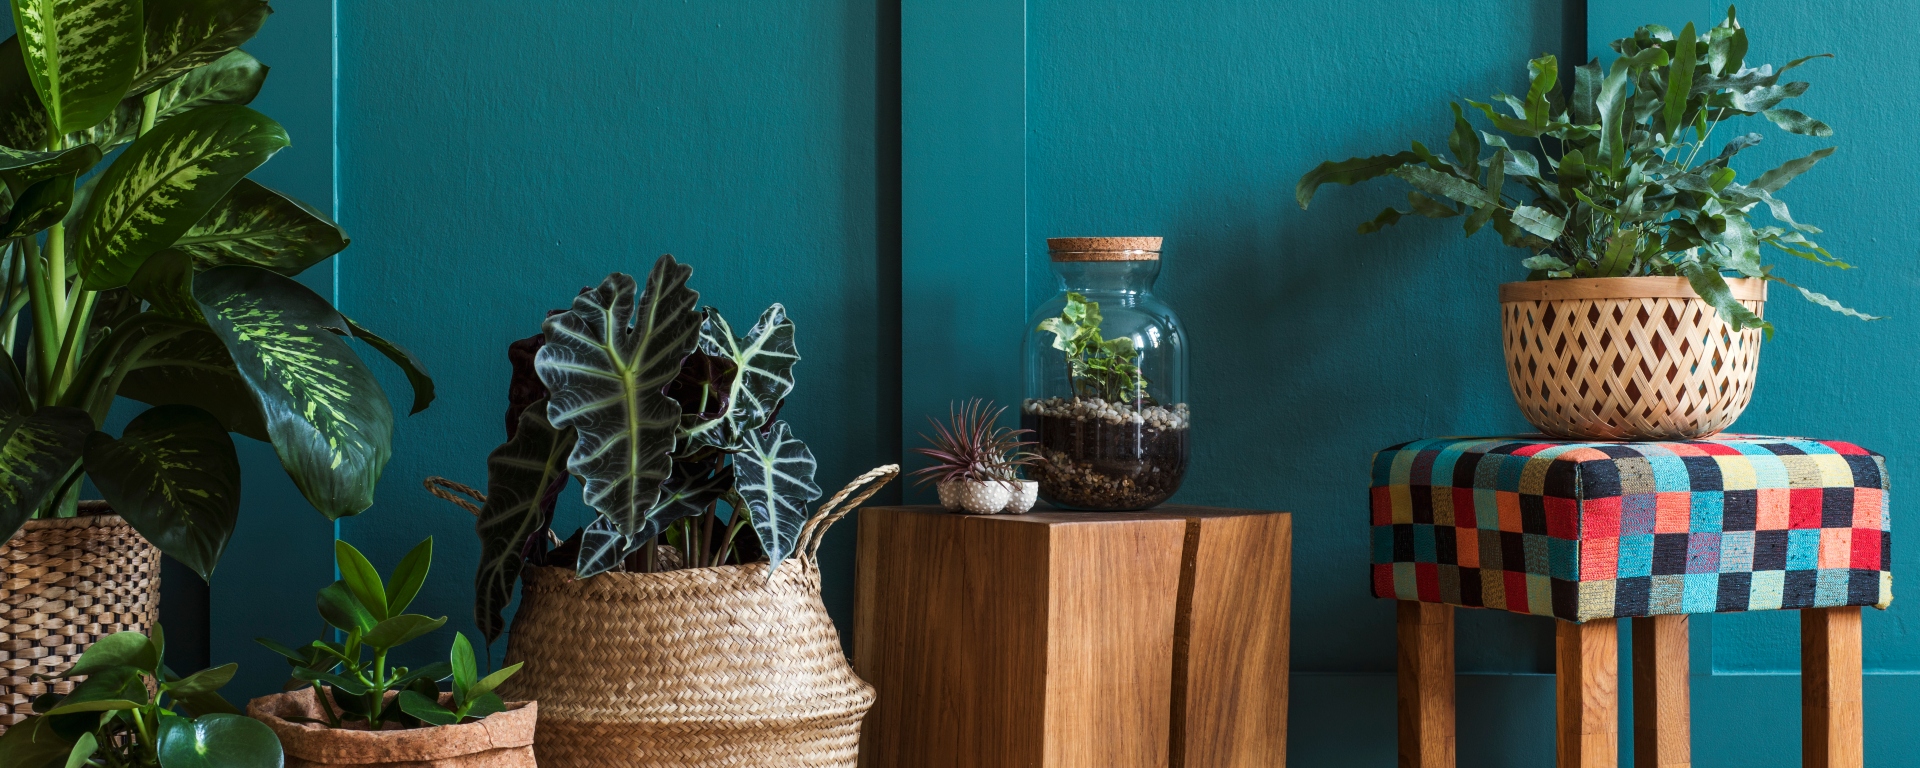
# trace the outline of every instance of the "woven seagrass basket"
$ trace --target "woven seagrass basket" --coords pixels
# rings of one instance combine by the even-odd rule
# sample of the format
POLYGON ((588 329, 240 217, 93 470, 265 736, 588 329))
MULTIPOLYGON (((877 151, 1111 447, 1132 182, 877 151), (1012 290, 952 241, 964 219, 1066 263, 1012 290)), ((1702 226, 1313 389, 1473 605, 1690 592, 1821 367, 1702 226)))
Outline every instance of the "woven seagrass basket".
MULTIPOLYGON (((33 674, 52 674, 68 668, 94 640, 121 631, 146 632, 157 619, 160 582, 160 552, 117 515, 111 514, 102 502, 83 502, 80 517, 29 521, 0 548, 0 569, 4 569, 4 581, 0 583, 0 605, 5 611, 5 626, 0 628, 0 732, 32 714, 31 699, 48 691, 48 683, 33 681, 33 674)), ((54 692, 69 693, 77 680, 63 680, 51 684, 54 692)))
MULTIPOLYGON (((1636 277, 1531 281, 1500 285, 1503 343, 1511 390, 1524 415, 1535 427, 1554 437, 1602 440, 1681 440, 1708 437, 1731 426, 1751 401, 1763 331, 1754 328, 1736 332, 1681 277, 1636 277)), ((1730 279, 1734 297, 1757 315, 1762 314, 1767 294, 1763 279, 1730 279)))
POLYGON ((818 768, 856 765, 860 723, 875 699, 874 690, 854 674, 821 600, 817 551, 829 527, 899 473, 891 464, 863 475, 824 504, 802 529, 797 554, 768 577, 768 563, 680 570, 649 574, 608 572, 582 581, 565 568, 531 567, 524 576, 524 592, 511 631, 506 660, 527 665, 501 688, 507 698, 539 702, 535 749, 542 768, 818 768))

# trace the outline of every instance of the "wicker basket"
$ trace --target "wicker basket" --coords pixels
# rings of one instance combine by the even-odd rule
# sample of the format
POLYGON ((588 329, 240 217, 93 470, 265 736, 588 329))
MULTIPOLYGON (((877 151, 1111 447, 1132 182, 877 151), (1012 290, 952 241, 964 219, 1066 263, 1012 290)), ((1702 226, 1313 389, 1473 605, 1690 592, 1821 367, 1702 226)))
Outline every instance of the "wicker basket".
MULTIPOLYGON (((33 674, 51 674, 65 669, 97 638, 126 630, 146 632, 157 619, 160 583, 160 553, 119 516, 110 513, 102 502, 83 502, 83 515, 66 519, 29 520, 0 550, 6 580, 0 583, 0 604, 5 608, 6 625, 0 629, 0 703, 0 732, 32 714, 30 700, 48 691, 48 684, 32 680, 33 674)), ((61 680, 52 685, 54 692, 70 693, 75 680, 61 680)))
POLYGON ((503 695, 540 704, 535 749, 543 768, 854 767, 861 720, 874 701, 874 690, 853 673, 821 600, 817 551, 828 527, 899 473, 896 465, 870 471, 831 499, 803 528, 798 553, 768 578, 766 563, 680 570, 654 574, 608 573, 579 581, 569 569, 533 567, 524 575, 524 593, 512 627, 506 661, 527 664, 503 686, 503 695))
MULTIPOLYGON (((1510 385, 1524 416, 1537 428, 1554 437, 1602 440, 1670 440, 1706 438, 1731 426, 1749 404, 1757 371, 1762 330, 1733 331, 1682 277, 1639 277, 1533 281, 1500 285, 1503 342, 1510 385)), ((1729 279, 1735 297, 1757 315, 1764 310, 1766 283, 1758 279, 1729 279)))

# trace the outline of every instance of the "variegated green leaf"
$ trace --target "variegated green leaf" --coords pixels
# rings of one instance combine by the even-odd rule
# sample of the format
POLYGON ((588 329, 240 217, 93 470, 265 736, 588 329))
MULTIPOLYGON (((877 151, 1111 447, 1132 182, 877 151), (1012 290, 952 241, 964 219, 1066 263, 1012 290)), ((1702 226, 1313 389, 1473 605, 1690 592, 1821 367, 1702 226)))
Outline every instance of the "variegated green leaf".
POLYGON ((89 290, 102 290, 125 285, 148 255, 174 244, 244 177, 290 142, 283 127, 260 113, 239 105, 214 105, 190 111, 173 119, 134 141, 102 176, 82 218, 76 240, 79 270, 89 290))
MULTIPOLYGON (((164 83, 157 88, 156 125, 193 109, 216 104, 249 104, 261 89, 269 69, 246 52, 235 50, 217 60, 164 83)), ((145 96, 135 95, 122 100, 110 117, 77 136, 78 140, 93 143, 106 152, 132 141, 137 136, 144 107, 145 96)), ((0 121, 4 121, 4 111, 0 109, 0 121)))
POLYGON ((0 177, 16 186, 23 186, 60 175, 76 176, 88 172, 101 158, 100 149, 90 144, 84 144, 68 149, 44 152, 20 150, 0 146, 0 177))
POLYGON ((365 364, 329 328, 345 327, 345 320, 324 299, 290 278, 255 267, 227 266, 200 273, 194 279, 194 296, 214 333, 219 337, 264 411, 269 435, 284 467, 312 505, 330 519, 359 513, 372 504, 374 487, 390 454, 393 415, 388 400, 365 364))
POLYGON ((209 579, 230 537, 239 513, 241 472, 236 453, 227 431, 213 415, 190 405, 167 405, 148 410, 129 423, 119 440, 97 431, 87 442, 84 465, 89 478, 115 510, 149 541, 169 555, 209 579))
POLYGON ((204 323, 204 318, 192 296, 193 260, 178 249, 165 249, 149 257, 129 282, 128 289, 132 295, 149 303, 152 310, 173 319, 190 323, 204 323))
POLYGON ((86 412, 72 408, 52 406, 42 408, 29 417, 10 412, 0 412, 0 534, 10 537, 30 517, 49 503, 63 483, 79 464, 87 438, 94 430, 94 423, 86 412))
POLYGON ((152 405, 188 404, 212 413, 230 431, 265 442, 271 440, 265 416, 246 379, 241 374, 220 338, 204 328, 196 328, 168 337, 124 363, 128 367, 116 393, 121 396, 152 405))
POLYGON ((544 326, 546 342, 536 357, 536 371, 551 393, 549 417, 554 426, 577 428, 578 440, 569 459, 569 469, 584 482, 586 503, 608 518, 624 536, 637 532, 659 496, 661 484, 668 478, 681 413, 678 405, 661 390, 680 373, 682 361, 693 351, 701 317, 694 309, 699 295, 685 285, 692 269, 664 255, 653 266, 643 293, 623 272, 610 275, 597 290, 578 295, 570 311, 548 318, 544 326))
POLYGON ((26 188, 14 205, 4 226, 0 226, 0 237, 10 238, 34 235, 62 220, 71 206, 74 188, 74 176, 62 175, 39 181, 26 188))
POLYGON ((476 530, 483 546, 475 579, 475 622, 489 643, 506 628, 502 613, 509 604, 527 557, 545 544, 543 540, 550 527, 556 498, 568 479, 564 463, 576 440, 574 429, 556 429, 548 420, 544 400, 522 410, 515 436, 488 455, 487 499, 477 517, 476 530))
POLYGON ((145 58, 130 87, 131 93, 142 94, 188 71, 217 60, 254 36, 272 11, 264 0, 143 0, 145 20, 145 58))
POLYGON ((726 396, 727 412, 719 419, 701 419, 699 414, 688 414, 683 425, 685 438, 695 443, 730 450, 740 450, 744 433, 762 428, 793 387, 792 366, 800 360, 794 341, 794 324, 786 317, 783 305, 776 303, 763 312, 755 326, 742 338, 735 338, 728 323, 717 310, 706 308, 697 346, 701 353, 731 361, 736 370, 726 396))
POLYGON ((800 532, 808 517, 807 504, 823 495, 813 478, 817 464, 809 449, 793 436, 786 422, 778 421, 766 430, 756 430, 746 435, 747 451, 735 456, 738 492, 747 504, 753 527, 772 565, 768 575, 795 550, 800 532))
POLYGON ((65 134, 88 129, 109 115, 125 94, 140 64, 142 14, 140 0, 12 0, 14 21, 29 76, 56 134, 65 134))
POLYGON ((45 147, 50 128, 47 115, 34 88, 17 36, 0 41, 0 145, 20 149, 39 149, 45 147))
POLYGON ((191 255, 202 269, 230 264, 244 264, 266 268, 291 276, 343 250, 350 242, 341 229, 323 213, 251 179, 242 179, 205 216, 174 242, 173 247, 191 255))

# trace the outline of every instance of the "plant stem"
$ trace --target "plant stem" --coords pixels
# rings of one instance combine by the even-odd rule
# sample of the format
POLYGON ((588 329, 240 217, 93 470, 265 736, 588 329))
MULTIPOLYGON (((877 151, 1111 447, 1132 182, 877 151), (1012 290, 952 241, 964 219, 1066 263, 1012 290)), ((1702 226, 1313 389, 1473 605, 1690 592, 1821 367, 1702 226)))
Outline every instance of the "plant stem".
POLYGON ((59 397, 72 382, 84 342, 83 338, 99 293, 94 291, 80 291, 78 299, 72 304, 65 335, 56 357, 55 369, 51 377, 53 384, 53 401, 57 401, 59 397))
POLYGON ((31 237, 22 240, 26 258, 27 285, 33 313, 31 349, 38 358, 30 361, 34 368, 33 373, 39 386, 39 402, 45 402, 51 387, 49 377, 54 368, 57 341, 53 337, 56 326, 47 278, 37 245, 31 237))
POLYGON ((160 92, 158 88, 144 95, 143 99, 142 114, 138 134, 143 136, 153 128, 157 115, 160 92))

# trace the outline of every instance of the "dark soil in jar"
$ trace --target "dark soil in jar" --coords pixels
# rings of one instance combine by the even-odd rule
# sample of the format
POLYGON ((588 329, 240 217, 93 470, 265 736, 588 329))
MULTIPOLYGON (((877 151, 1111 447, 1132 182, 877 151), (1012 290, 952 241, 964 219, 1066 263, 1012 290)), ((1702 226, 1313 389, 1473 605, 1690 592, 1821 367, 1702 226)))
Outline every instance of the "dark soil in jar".
POLYGON ((1069 399, 1027 400, 1022 410, 1022 427, 1034 430, 1035 450, 1041 460, 1027 470, 1030 477, 1038 482, 1040 499, 1065 509, 1108 511, 1142 510, 1166 501, 1180 486, 1188 463, 1189 420, 1187 406, 1134 408, 1125 404, 1112 404, 1096 399, 1069 399))

